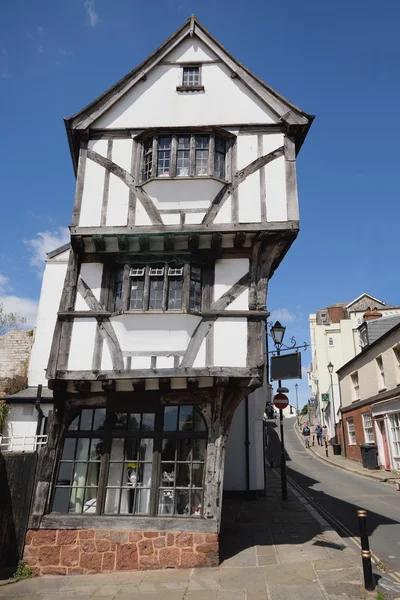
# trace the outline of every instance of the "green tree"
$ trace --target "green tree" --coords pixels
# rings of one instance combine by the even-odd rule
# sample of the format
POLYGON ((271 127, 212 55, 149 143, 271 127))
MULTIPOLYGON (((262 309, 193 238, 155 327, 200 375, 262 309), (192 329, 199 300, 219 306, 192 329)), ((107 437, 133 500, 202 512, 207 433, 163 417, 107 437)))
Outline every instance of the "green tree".
POLYGON ((307 415, 308 411, 308 404, 305 404, 300 413, 303 416, 307 415))
POLYGON ((0 302, 0 336, 12 330, 18 329, 26 323, 26 318, 20 317, 17 313, 9 312, 11 313, 6 313, 2 304, 0 302))

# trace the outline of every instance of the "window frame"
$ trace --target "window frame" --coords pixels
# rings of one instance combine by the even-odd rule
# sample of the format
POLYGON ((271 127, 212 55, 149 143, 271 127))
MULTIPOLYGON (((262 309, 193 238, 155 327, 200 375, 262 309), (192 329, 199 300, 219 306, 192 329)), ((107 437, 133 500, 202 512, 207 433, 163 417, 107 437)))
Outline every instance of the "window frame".
POLYGON ((372 413, 368 411, 369 412, 366 412, 362 413, 362 418, 364 435, 364 439, 365 443, 375 443, 374 432, 374 424, 372 418, 372 413), (370 424, 366 425, 366 419, 370 418, 370 424))
MULTIPOLYGON (((51 500, 48 513, 54 515, 63 515, 92 518, 101 516, 118 518, 135 517, 159 518, 165 516, 169 518, 204 518, 204 505, 205 483, 208 442, 208 430, 206 422, 199 408, 194 404, 167 405, 138 409, 132 407, 132 412, 122 411, 109 411, 103 407, 83 406, 71 418, 69 426, 73 423, 74 419, 81 414, 83 410, 93 410, 92 423, 95 417, 95 410, 106 410, 103 430, 72 430, 66 429, 57 462, 56 474, 52 487, 51 500), (151 479, 149 488, 139 488, 149 490, 148 513, 106 512, 106 498, 108 489, 128 489, 122 483, 118 486, 109 485, 110 464, 119 462, 123 465, 129 461, 123 459, 119 461, 111 460, 112 441, 116 439, 123 439, 125 449, 125 440, 134 439, 139 441, 139 448, 141 439, 153 439, 153 445, 151 463, 151 479), (93 513, 76 512, 53 512, 53 506, 57 489, 69 489, 70 499, 73 486, 73 480, 67 485, 61 486, 57 484, 60 468, 65 443, 66 439, 101 439, 103 443, 103 453, 99 462, 99 469, 97 483, 96 509, 93 513), (203 464, 203 469, 201 487, 194 488, 190 485, 186 487, 177 485, 175 473, 173 491, 181 489, 189 491, 189 498, 193 490, 200 490, 201 500, 201 511, 200 515, 175 514, 174 511, 166 515, 159 512, 159 503, 161 491, 166 488, 162 484, 161 476, 163 440, 176 440, 176 449, 180 440, 204 440, 205 444, 203 460, 177 461, 177 450, 173 464, 203 464), (127 427, 113 430, 111 423, 113 414, 140 414, 141 418, 146 414, 154 414, 154 430, 137 429, 133 431, 127 427), (179 430, 179 415, 182 407, 191 407, 193 416, 195 410, 203 424, 203 429, 199 431, 194 430, 179 430), (178 419, 176 430, 164 430, 164 410, 170 406, 177 406, 178 419)), ((120 510, 122 495, 120 491, 118 498, 118 510, 120 510)), ((76 461, 76 442, 73 459, 69 461, 74 465, 76 461)), ((132 462, 150 463, 144 459, 139 461, 132 462)), ((135 488, 134 504, 136 501, 136 493, 138 488, 135 488)), ((85 483, 87 476, 88 468, 86 467, 85 483)), ((89 458, 84 464, 89 465, 89 458)))
POLYGON ((348 445, 354 446, 357 445, 354 418, 350 417, 346 419, 347 430, 348 438, 348 445), (350 424, 352 427, 352 429, 350 429, 350 424))
POLYGON ((135 139, 141 147, 140 152, 139 180, 141 185, 153 180, 172 180, 212 178, 225 183, 231 180, 231 165, 232 147, 236 138, 230 133, 215 127, 207 128, 199 129, 183 128, 152 130, 139 135, 135 139), (171 137, 169 171, 168 175, 158 173, 159 138, 171 137), (196 153, 200 150, 196 146, 196 138, 203 138, 208 137, 208 148, 207 173, 202 175, 196 175, 196 153), (189 156, 188 175, 177 175, 178 167, 177 163, 178 157, 178 152, 184 150, 178 148, 178 137, 189 137, 189 143, 189 156), (216 140, 222 141, 225 147, 224 160, 224 177, 216 174, 216 153, 222 154, 219 150, 215 151, 216 140), (149 148, 153 153, 149 159, 149 148))
POLYGON ((375 363, 377 368, 378 390, 378 391, 382 391, 386 390, 385 371, 384 366, 383 357, 384 356, 380 355, 375 358, 375 363))
POLYGON ((357 401, 360 399, 359 386, 359 376, 358 371, 356 371, 352 373, 351 372, 350 376, 352 384, 352 390, 353 402, 357 401))
POLYGON ((202 66, 199 64, 192 63, 194 64, 183 64, 182 67, 182 80, 181 87, 188 88, 196 88, 203 87, 202 84, 202 66), (185 70, 193 70, 195 69, 199 70, 198 71, 198 82, 195 84, 185 83, 185 70))
POLYGON ((166 313, 187 313, 200 314, 202 310, 202 297, 205 268, 201 261, 190 263, 181 261, 175 262, 161 261, 156 263, 137 262, 118 267, 113 273, 114 283, 112 289, 114 290, 111 304, 114 312, 153 313, 161 312, 166 313), (192 274, 194 269, 200 269, 200 303, 198 307, 192 305, 190 296, 192 287, 192 274), (181 279, 181 308, 169 308, 171 299, 172 280, 181 279), (157 302, 158 306, 150 309, 152 292, 152 282, 162 279, 161 296, 161 306, 159 297, 157 302), (134 279, 142 282, 139 288, 141 295, 135 298, 133 303, 142 307, 132 307, 132 285, 134 279), (122 270, 125 274, 122 284, 122 290, 119 284, 122 270), (158 274, 153 271, 160 270, 158 274), (180 270, 180 275, 176 272, 180 270), (136 272, 142 271, 138 274, 136 272))

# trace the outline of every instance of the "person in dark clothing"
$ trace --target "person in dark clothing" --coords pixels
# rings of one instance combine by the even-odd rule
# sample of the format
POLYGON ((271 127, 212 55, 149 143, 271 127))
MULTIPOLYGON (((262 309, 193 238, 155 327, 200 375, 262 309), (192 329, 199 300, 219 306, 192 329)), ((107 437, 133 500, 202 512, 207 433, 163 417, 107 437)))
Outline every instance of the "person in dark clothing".
POLYGON ((309 447, 310 437, 310 429, 308 425, 304 425, 302 432, 302 433, 304 440, 306 449, 307 448, 309 447))
POLYGON ((322 446, 323 444, 322 438, 323 434, 323 429, 319 424, 316 426, 315 433, 317 438, 317 442, 319 446, 322 446))

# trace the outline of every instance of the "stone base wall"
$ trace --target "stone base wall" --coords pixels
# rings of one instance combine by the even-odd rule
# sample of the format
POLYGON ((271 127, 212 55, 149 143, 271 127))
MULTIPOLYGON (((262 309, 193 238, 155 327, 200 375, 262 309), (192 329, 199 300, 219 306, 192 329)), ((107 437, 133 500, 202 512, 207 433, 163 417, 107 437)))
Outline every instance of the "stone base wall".
POLYGON ((23 561, 32 568, 34 575, 56 574, 63 575, 134 570, 215 566, 219 564, 218 533, 193 533, 170 531, 132 531, 104 530, 32 530, 27 532, 23 561))

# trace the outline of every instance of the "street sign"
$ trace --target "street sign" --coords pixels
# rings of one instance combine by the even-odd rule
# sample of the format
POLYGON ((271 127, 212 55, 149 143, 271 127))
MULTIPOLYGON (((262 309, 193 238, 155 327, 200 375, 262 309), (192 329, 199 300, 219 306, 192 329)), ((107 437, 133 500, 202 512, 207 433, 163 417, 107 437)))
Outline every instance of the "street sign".
POLYGON ((288 397, 284 394, 282 393, 278 393, 274 396, 273 400, 275 407, 279 409, 283 409, 287 407, 289 403, 288 397))
POLYGON ((326 393, 321 395, 321 400, 324 402, 329 402, 329 393, 326 393))
POLYGON ((270 381, 277 381, 295 379, 301 379, 301 355, 299 351, 294 353, 286 354, 282 354, 278 356, 272 356, 270 360, 270 381))

